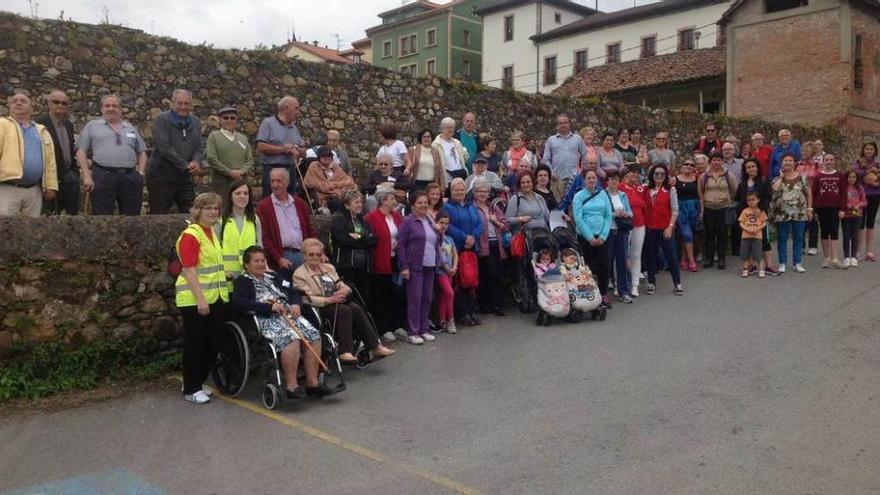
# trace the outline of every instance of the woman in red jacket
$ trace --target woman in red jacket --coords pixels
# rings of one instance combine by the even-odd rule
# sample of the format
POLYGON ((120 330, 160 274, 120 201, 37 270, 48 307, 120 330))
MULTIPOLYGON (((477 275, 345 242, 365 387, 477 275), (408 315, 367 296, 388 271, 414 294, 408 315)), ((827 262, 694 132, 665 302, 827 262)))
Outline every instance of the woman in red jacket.
POLYGON ((398 229, 404 219, 398 211, 394 189, 379 187, 376 192, 375 197, 379 206, 364 217, 374 233, 377 241, 372 251, 373 257, 371 280, 372 291, 380 296, 373 298, 374 305, 370 308, 383 339, 388 343, 396 340, 394 330, 400 329, 405 335, 403 313, 406 303, 401 288, 395 285, 394 280, 398 273, 396 254, 398 229))
POLYGON ((639 167, 635 166, 627 168, 624 180, 618 188, 627 195, 627 199, 633 212, 633 228, 630 233, 627 254, 627 260, 631 281, 631 297, 639 297, 638 289, 642 267, 641 262, 646 229, 645 225, 646 199, 646 188, 640 184, 639 167))
POLYGON ((646 288, 646 293, 653 294, 655 290, 657 266, 657 257, 658 249, 662 251, 674 284, 674 291, 676 295, 683 295, 684 291, 681 284, 681 277, 676 255, 674 232, 678 215, 678 202, 676 189, 670 185, 668 170, 664 165, 654 165, 649 171, 647 196, 647 208, 645 218, 646 226, 645 253, 647 261, 648 281, 646 288))

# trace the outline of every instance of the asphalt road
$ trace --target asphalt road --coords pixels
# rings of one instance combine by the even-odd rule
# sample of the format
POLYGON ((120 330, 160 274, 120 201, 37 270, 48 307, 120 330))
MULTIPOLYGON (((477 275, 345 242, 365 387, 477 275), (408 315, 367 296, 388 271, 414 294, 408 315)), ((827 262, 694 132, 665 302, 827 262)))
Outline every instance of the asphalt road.
POLYGON ((198 408, 182 401, 174 383, 167 390, 51 414, 37 412, 5 418, 0 426, 0 493, 150 493, 185 494, 340 493, 805 494, 880 494, 880 331, 876 322, 880 316, 880 264, 866 264, 850 271, 819 270, 817 257, 808 258, 806 274, 789 273, 779 278, 741 280, 735 267, 685 275, 686 296, 674 297, 668 276, 661 276, 657 296, 643 296, 630 306, 615 305, 607 321, 536 328, 531 316, 511 315, 419 347, 405 346, 397 355, 362 372, 349 372, 350 391, 330 400, 292 405, 266 416, 253 386, 240 403, 220 400, 198 408))

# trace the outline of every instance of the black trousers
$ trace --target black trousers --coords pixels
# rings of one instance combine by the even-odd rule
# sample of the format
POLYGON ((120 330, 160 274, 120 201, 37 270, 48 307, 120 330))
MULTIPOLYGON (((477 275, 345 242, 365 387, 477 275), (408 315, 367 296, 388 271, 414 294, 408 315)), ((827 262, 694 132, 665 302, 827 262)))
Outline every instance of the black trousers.
POLYGON ((808 248, 818 248, 819 229, 819 225, 818 220, 815 218, 807 223, 808 243, 808 248))
POLYGON ((843 254, 844 258, 855 257, 858 250, 857 242, 857 237, 862 218, 860 217, 846 217, 841 221, 843 245, 843 254))
POLYGON ((93 169, 94 190, 92 194, 92 215, 113 215, 118 208, 119 214, 132 216, 140 215, 143 201, 143 176, 134 168, 115 170, 110 170, 96 166, 93 169))
POLYGON ((478 301, 479 307, 483 310, 493 310, 501 307, 501 291, 500 287, 501 273, 501 259, 498 242, 496 241, 490 241, 489 246, 489 255, 478 257, 480 283, 478 291, 478 301))
POLYGON ((585 238, 578 236, 586 263, 592 272, 598 284, 601 295, 607 295, 609 280, 609 260, 610 256, 607 242, 597 246, 592 246, 585 238))
POLYGON ((741 229, 737 221, 735 223, 729 226, 730 238, 730 252, 735 256, 739 255, 741 239, 741 229))
POLYGON ((353 340, 354 336, 363 341, 367 349, 372 350, 379 344, 378 338, 364 309, 355 302, 349 302, 344 304, 331 304, 320 309, 321 318, 329 321, 331 325, 335 323, 333 334, 338 344, 340 353, 353 353, 353 340))
POLYGON ((475 299, 475 289, 467 289, 455 288, 454 310, 455 318, 460 319, 466 316, 471 316, 476 315, 477 309, 475 299))
POLYGON ((44 211, 49 214, 61 214, 62 211, 69 215, 75 215, 79 214, 80 208, 80 193, 81 189, 80 176, 78 170, 66 169, 61 175, 59 182, 59 189, 55 199, 44 203, 44 211))
POLYGON ((199 314, 195 306, 179 308, 181 313, 183 324, 183 370, 184 394, 193 394, 201 389, 215 363, 219 347, 218 337, 225 323, 226 310, 225 304, 219 301, 210 305, 210 313, 204 316, 199 314))
POLYGON ((379 333, 385 333, 400 328, 406 328, 405 320, 406 302, 405 291, 393 283, 393 274, 375 274, 370 274, 371 286, 371 291, 374 295, 370 299, 368 310, 373 316, 379 333))
POLYGON ((148 177, 147 181, 148 195, 148 201, 150 214, 169 214, 172 206, 176 206, 178 213, 189 213, 195 197, 195 190, 194 185, 190 182, 181 183, 171 182, 158 177, 148 177))
POLYGON ((703 258, 705 262, 712 262, 717 253, 719 260, 723 260, 726 255, 727 239, 726 209, 713 209, 705 208, 703 217, 705 241, 705 250, 703 258))

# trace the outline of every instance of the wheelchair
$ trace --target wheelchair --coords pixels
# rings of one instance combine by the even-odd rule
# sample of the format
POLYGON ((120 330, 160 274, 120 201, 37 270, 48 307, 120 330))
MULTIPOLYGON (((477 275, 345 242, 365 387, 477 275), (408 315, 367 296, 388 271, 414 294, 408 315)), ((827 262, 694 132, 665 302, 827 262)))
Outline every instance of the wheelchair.
MULTIPOLYGON (((230 397, 236 397, 245 389, 252 374, 263 375, 263 384, 261 395, 263 405, 270 410, 277 408, 286 398, 281 362, 279 356, 281 350, 276 348, 272 341, 263 337, 259 329, 256 316, 252 314, 240 314, 227 321, 219 338, 219 350, 217 360, 211 370, 212 379, 221 393, 230 397)), ((329 322, 322 321, 317 311, 309 305, 301 305, 303 315, 319 328, 321 337, 321 348, 318 380, 332 390, 332 395, 345 391, 347 387, 342 372, 342 366, 337 357, 338 349, 332 331, 328 332, 329 322)), ((302 375, 302 367, 300 366, 300 378, 302 375)))

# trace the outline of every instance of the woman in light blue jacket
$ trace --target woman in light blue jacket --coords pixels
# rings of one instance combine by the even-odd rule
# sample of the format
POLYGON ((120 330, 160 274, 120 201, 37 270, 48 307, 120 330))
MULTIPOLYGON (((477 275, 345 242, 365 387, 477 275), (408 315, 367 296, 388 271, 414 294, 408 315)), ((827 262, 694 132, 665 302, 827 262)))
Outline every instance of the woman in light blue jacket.
POLYGON ((630 230, 632 229, 633 212, 630 206, 626 193, 618 190, 621 174, 617 171, 609 171, 606 180, 606 191, 610 199, 613 213, 613 221, 608 241, 608 245, 610 256, 609 265, 614 272, 618 297, 620 301, 626 304, 632 303, 630 292, 628 271, 626 264, 630 230))
POLYGON ((573 202, 573 215, 577 231, 586 262, 598 283, 604 306, 610 308, 610 301, 607 295, 609 276, 609 256, 607 240, 614 222, 612 204, 608 194, 597 188, 598 178, 596 170, 588 170, 584 176, 585 187, 575 195, 573 202))

